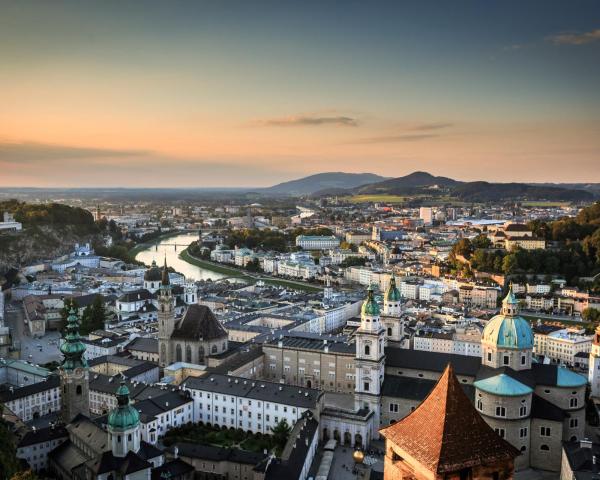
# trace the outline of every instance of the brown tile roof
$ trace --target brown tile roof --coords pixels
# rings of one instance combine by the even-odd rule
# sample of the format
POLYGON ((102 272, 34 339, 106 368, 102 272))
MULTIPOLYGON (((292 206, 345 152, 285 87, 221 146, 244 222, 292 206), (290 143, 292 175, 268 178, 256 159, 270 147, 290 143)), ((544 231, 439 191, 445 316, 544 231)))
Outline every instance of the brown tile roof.
POLYGON ((519 453, 517 449, 497 435, 476 411, 465 394, 453 371, 452 366, 449 364, 434 388, 417 409, 403 419, 379 431, 388 440, 397 445, 429 470, 438 473, 452 472, 468 467, 513 460, 519 453))

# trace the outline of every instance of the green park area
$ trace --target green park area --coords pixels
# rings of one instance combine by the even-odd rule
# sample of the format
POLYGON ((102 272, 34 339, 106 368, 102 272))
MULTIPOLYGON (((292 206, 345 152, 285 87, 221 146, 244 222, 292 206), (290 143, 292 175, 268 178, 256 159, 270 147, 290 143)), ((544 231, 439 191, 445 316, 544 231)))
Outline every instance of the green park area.
POLYGON ((280 455, 289 437, 291 429, 286 421, 282 421, 272 428, 270 434, 253 433, 239 429, 207 425, 201 423, 193 424, 188 424, 169 430, 162 441, 166 447, 179 442, 184 442, 208 445, 224 448, 233 448, 258 453, 265 450, 280 455))

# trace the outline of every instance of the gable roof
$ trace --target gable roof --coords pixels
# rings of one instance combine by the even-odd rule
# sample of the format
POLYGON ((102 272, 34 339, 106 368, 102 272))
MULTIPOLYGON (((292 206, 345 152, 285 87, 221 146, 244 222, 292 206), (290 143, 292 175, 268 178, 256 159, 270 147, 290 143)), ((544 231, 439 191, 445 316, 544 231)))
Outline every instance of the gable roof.
POLYGON ((388 427, 381 429, 380 433, 388 440, 397 445, 429 470, 436 473, 450 472, 487 463, 494 463, 511 461, 519 454, 518 450, 495 433, 476 411, 462 389, 450 363, 435 387, 417 409, 403 419, 388 427))
POLYGON ((194 304, 189 306, 185 314, 173 332, 171 337, 175 339, 181 339, 190 341, 199 340, 211 340, 228 337, 228 333, 209 308, 203 305, 194 304))

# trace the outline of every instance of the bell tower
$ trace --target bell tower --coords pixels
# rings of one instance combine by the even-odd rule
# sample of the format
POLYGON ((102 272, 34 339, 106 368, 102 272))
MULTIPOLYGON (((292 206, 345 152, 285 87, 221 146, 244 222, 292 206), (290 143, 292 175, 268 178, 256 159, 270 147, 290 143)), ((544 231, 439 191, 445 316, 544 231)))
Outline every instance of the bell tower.
POLYGON ((141 438, 140 431, 140 417, 138 412, 134 407, 130 405, 129 391, 123 379, 116 393, 117 401, 117 407, 110 412, 108 419, 108 434, 112 452, 115 457, 125 457, 131 451, 137 453, 140 448, 140 442, 141 438))
POLYGON ((64 422, 69 423, 76 415, 81 414, 89 416, 89 371, 87 362, 84 356, 85 346, 81 340, 79 333, 79 320, 76 309, 72 308, 69 313, 67 320, 66 332, 60 349, 63 355, 63 360, 59 368, 60 381, 61 387, 62 406, 61 415, 64 422))
POLYGON ((355 381, 355 408, 359 409, 367 407, 374 412, 371 434, 371 438, 378 438, 378 432, 380 425, 380 396, 384 375, 384 338, 385 332, 380 321, 380 309, 375 299, 373 290, 370 286, 367 293, 367 298, 363 304, 361 311, 361 325, 356 332, 355 381))
POLYGON ((164 266, 162 272, 161 283, 158 295, 158 322, 159 330, 158 334, 159 352, 159 364, 162 368, 168 365, 172 362, 173 353, 170 350, 170 339, 175 326, 175 304, 170 283, 167 265, 165 256, 164 266))

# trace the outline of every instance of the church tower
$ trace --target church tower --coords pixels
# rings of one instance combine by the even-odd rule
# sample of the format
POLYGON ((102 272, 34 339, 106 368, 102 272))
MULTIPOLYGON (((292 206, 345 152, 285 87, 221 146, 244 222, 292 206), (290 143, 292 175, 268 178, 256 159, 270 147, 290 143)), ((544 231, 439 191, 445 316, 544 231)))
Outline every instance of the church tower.
POLYGON ((596 398, 600 397, 600 326, 598 326, 595 331, 592 344, 589 360, 589 367, 588 380, 591 386, 591 396, 596 398))
POLYGON ((383 316, 382 321, 385 332, 386 345, 390 342, 402 342, 404 334, 403 322, 401 319, 401 296, 396 284, 395 277, 392 275, 387 289, 384 295, 383 306, 383 316))
POLYGON ((130 405, 129 390, 123 379, 116 393, 117 401, 117 407, 109 413, 108 420, 108 434, 112 452, 115 457, 123 458, 131 451, 135 453, 139 452, 141 439, 140 430, 140 417, 138 412, 134 407, 130 405))
POLYGON ((367 298, 363 304, 361 311, 361 325, 355 335, 356 339, 355 376, 355 407, 358 409, 366 407, 374 412, 371 434, 372 438, 378 438, 378 431, 380 424, 380 396, 384 375, 384 330, 380 321, 380 309, 375 299, 373 289, 369 286, 367 298))
POLYGON ((173 352, 171 352, 170 343, 171 336, 175 326, 175 304, 170 283, 166 260, 165 260, 162 272, 161 283, 158 295, 158 320, 159 330, 158 334, 159 352, 159 364, 162 368, 172 363, 173 352))
POLYGON ((85 346, 81 340, 79 334, 79 319, 76 310, 72 308, 67 319, 66 333, 60 349, 63 355, 63 360, 59 369, 61 388, 62 408, 61 415, 64 422, 69 423, 73 418, 79 414, 89 416, 89 371, 87 362, 84 356, 85 346))
POLYGON ((198 289, 195 284, 193 282, 185 284, 184 295, 184 301, 187 305, 198 304, 198 289))

